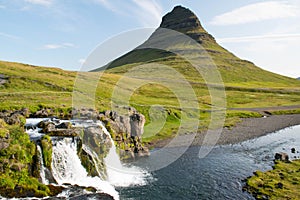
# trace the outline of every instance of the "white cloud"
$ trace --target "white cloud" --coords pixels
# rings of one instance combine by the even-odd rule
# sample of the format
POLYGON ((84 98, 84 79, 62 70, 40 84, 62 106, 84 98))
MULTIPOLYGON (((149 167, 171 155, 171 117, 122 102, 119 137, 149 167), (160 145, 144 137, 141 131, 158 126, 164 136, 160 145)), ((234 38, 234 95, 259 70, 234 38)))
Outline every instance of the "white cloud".
POLYGON ((247 42, 264 41, 268 40, 269 41, 279 41, 296 40, 300 40, 300 34, 275 34, 271 35, 265 35, 253 36, 239 37, 221 38, 216 40, 220 43, 232 43, 247 42))
POLYGON ((1 32, 0 31, 0 36, 5 37, 10 39, 14 39, 15 40, 20 39, 20 37, 13 35, 1 32))
POLYGON ((123 7, 119 5, 123 3, 120 1, 114 1, 114 5, 112 1, 104 0, 94 0, 94 2, 99 3, 105 7, 107 9, 112 11, 116 13, 122 13, 122 11, 121 11, 117 8, 118 6, 123 7))
POLYGON ((140 8, 135 9, 138 16, 147 27, 148 24, 151 25, 155 23, 160 22, 162 15, 162 7, 154 0, 133 0, 133 2, 140 8))
POLYGON ((72 48, 76 47, 74 44, 70 43, 64 43, 60 44, 48 44, 43 46, 43 49, 55 49, 68 48, 72 48))
POLYGON ((299 15, 299 9, 296 5, 292 4, 288 4, 287 2, 283 1, 266 1, 268 2, 263 2, 252 4, 238 8, 226 13, 217 16, 213 18, 210 24, 215 25, 229 25, 244 24, 254 22, 267 20, 284 18, 295 17, 299 15))
POLYGON ((26 0, 24 1, 32 4, 34 4, 44 6, 50 6, 53 2, 53 0, 26 0))
POLYGON ((105 7, 110 10, 114 10, 113 5, 112 7, 112 3, 111 5, 110 2, 106 0, 94 0, 97 2, 101 4, 105 7))
POLYGON ((122 0, 92 0, 95 2, 100 4, 106 8, 107 9, 113 11, 113 12, 121 15, 134 17, 134 18, 139 20, 143 26, 152 26, 156 25, 160 22, 162 14, 162 8, 160 4, 155 0, 136 0, 126 1, 126 2, 122 0))

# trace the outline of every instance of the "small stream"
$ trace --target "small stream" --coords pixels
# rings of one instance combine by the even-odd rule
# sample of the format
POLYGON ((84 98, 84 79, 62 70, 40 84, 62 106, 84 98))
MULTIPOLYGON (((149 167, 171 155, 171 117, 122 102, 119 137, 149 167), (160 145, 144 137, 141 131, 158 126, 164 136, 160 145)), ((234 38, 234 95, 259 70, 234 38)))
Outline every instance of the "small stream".
MULTIPOLYGON (((250 200, 254 199, 249 193, 241 191, 244 184, 243 180, 258 170, 264 171, 272 169, 274 156, 276 152, 284 152, 289 154, 291 159, 299 158, 300 153, 292 154, 290 149, 294 147, 300 152, 300 126, 289 128, 258 138, 233 145, 216 146, 213 150, 206 158, 198 159, 199 147, 191 147, 186 153, 173 163, 167 167, 151 173, 154 180, 147 185, 123 188, 117 188, 120 195, 120 199, 131 200, 146 200, 160 199, 164 200, 173 199, 184 199, 188 200, 195 199, 209 199, 214 200, 218 199, 223 200, 227 199, 230 200, 234 199, 241 200, 245 199, 250 200)), ((144 159, 139 162, 145 162, 144 159)))

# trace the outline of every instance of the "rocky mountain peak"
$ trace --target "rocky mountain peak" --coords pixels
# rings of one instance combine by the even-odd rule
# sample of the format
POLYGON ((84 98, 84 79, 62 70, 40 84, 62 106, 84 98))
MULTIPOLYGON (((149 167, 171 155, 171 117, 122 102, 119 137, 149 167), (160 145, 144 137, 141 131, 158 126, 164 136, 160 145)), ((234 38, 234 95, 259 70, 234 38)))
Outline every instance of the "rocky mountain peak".
POLYGON ((172 11, 168 13, 162 18, 162 22, 160 26, 162 28, 166 28, 178 31, 185 33, 196 30, 202 32, 206 32, 202 26, 199 20, 195 14, 190 10, 181 6, 176 6, 172 11))
POLYGON ((162 19, 162 21, 160 25, 160 28, 165 28, 174 30, 185 34, 189 36, 198 42, 201 43, 206 40, 211 40, 215 41, 213 37, 209 34, 207 32, 202 26, 199 19, 198 18, 192 11, 187 8, 180 6, 175 6, 172 11, 166 14, 162 19))

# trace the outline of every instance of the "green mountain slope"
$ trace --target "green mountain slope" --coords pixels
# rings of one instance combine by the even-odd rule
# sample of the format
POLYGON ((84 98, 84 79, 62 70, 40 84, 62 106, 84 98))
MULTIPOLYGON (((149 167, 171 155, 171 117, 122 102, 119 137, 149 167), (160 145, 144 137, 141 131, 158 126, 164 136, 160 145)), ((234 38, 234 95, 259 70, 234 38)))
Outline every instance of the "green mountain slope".
MULTIPOLYGON (((192 78, 191 76, 195 75, 192 70, 187 72, 186 68, 191 68, 188 63, 173 53, 161 50, 145 48, 147 49, 140 49, 149 46, 149 43, 158 43, 169 38, 161 38, 160 30, 165 29, 170 29, 185 34, 194 40, 204 48, 217 67, 221 74, 224 82, 227 86, 260 87, 299 87, 299 82, 296 82, 295 79, 290 78, 266 71, 256 66, 252 63, 248 61, 240 59, 219 45, 212 36, 202 27, 200 22, 193 12, 180 6, 177 6, 169 13, 164 16, 160 26, 150 37, 146 42, 132 51, 109 63, 107 67, 109 73, 121 74, 127 71, 133 67, 141 64, 157 62, 171 66, 186 76, 190 80, 203 82, 199 76, 192 78)), ((183 51, 192 51, 189 44, 180 44, 179 40, 176 47, 183 51)), ((95 71, 101 71, 101 68, 94 70, 95 71)))

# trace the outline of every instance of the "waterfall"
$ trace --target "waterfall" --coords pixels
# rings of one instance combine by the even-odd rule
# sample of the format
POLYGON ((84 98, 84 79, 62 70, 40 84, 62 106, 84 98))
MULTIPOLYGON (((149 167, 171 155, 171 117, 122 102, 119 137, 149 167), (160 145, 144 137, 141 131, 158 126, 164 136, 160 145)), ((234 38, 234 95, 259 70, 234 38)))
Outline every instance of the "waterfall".
POLYGON ((107 173, 107 177, 108 175, 107 181, 111 184, 117 187, 126 187, 134 185, 146 185, 147 183, 145 180, 147 176, 151 176, 145 171, 137 167, 131 166, 126 166, 121 163, 119 156, 117 153, 116 148, 114 144, 114 142, 109 133, 102 123, 101 123, 99 124, 103 131, 109 136, 112 143, 112 146, 108 154, 104 160, 106 165, 107 173))
POLYGON ((82 186, 85 187, 95 187, 98 191, 103 192, 109 194, 115 198, 113 199, 119 199, 118 192, 114 188, 114 187, 107 182, 102 180, 98 177, 89 177, 86 169, 82 166, 81 161, 77 154, 77 146, 76 141, 73 141, 72 138, 63 138, 53 142, 53 153, 52 164, 51 164, 53 176, 60 186, 61 185, 67 183, 69 184, 82 186))
MULTIPOLYGON (((93 162, 95 163, 96 169, 100 177, 90 177, 81 163, 81 161, 77 153, 77 141, 69 137, 52 137, 52 152, 51 173, 51 177, 54 178, 58 185, 68 184, 72 185, 76 185, 84 187, 92 187, 101 192, 106 193, 114 197, 114 199, 119 199, 118 193, 113 186, 120 187, 125 187, 133 185, 146 185, 145 177, 150 175, 138 167, 128 166, 124 166, 121 162, 116 150, 114 143, 109 133, 104 126, 101 121, 93 122, 95 121, 82 121, 76 120, 72 121, 66 120, 64 121, 72 122, 73 126, 79 128, 86 128, 92 126, 100 127, 104 133, 110 138, 112 145, 103 163, 106 165, 107 178, 101 175, 106 173, 101 171, 98 164, 103 161, 100 160, 96 152, 94 152, 92 148, 83 144, 82 146, 83 150, 91 156, 93 162)), ((38 132, 41 130, 36 127, 39 122, 43 120, 51 120, 49 119, 27 119, 26 127, 28 127, 26 131, 33 141, 38 141, 44 134, 38 132)), ((39 154, 40 164, 40 176, 44 184, 48 184, 52 182, 47 179, 47 169, 44 165, 42 150, 41 146, 37 145, 37 150, 39 154)))
POLYGON ((83 144, 83 146, 82 147, 85 152, 91 156, 92 160, 95 165, 96 170, 98 174, 101 179, 104 179, 104 175, 103 174, 99 168, 99 164, 101 161, 99 159, 98 155, 92 150, 87 146, 83 144))
POLYGON ((40 171, 40 176, 43 184, 49 184, 49 181, 47 180, 45 172, 46 168, 45 169, 43 157, 42 150, 40 146, 41 145, 37 145, 37 150, 39 154, 40 171))

